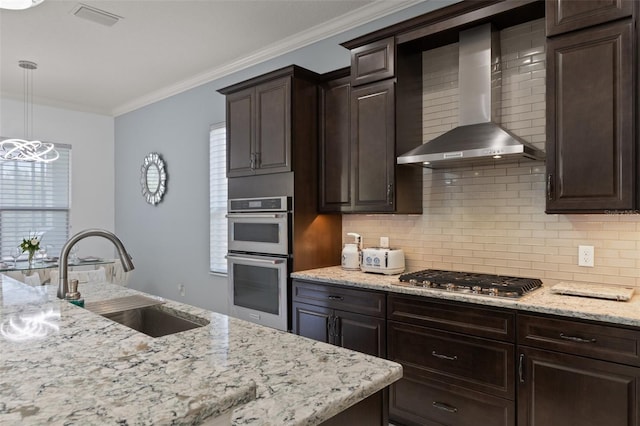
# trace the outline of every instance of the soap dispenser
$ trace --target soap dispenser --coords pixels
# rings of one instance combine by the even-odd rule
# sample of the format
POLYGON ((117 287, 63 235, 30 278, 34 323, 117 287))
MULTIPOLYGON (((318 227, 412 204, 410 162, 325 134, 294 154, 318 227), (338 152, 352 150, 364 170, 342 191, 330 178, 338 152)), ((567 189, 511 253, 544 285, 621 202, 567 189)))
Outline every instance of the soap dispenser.
POLYGON ((346 243, 342 251, 342 268, 346 270, 360 270, 360 254, 362 247, 362 239, 360 235, 356 233, 348 233, 347 235, 355 237, 355 243, 346 243))

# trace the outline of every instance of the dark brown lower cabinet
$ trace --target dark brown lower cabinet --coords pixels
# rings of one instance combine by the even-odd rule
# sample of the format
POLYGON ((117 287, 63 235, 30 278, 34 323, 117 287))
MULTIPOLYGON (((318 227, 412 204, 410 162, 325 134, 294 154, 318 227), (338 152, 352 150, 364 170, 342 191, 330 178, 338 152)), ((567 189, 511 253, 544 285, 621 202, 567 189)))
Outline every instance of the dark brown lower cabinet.
POLYGON ((640 328, 593 321, 407 295, 354 289, 335 285, 293 280, 293 327, 297 334, 362 352, 387 358, 403 365, 403 377, 384 391, 375 394, 326 422, 324 426, 345 425, 387 425, 387 420, 396 425, 416 426, 640 426, 640 328))
POLYGON ((517 370, 518 426, 640 426, 640 329, 559 317, 528 314, 518 314, 518 363, 517 370))
POLYGON ((295 330, 296 334, 375 356, 384 357, 386 345, 385 324, 384 319, 376 318, 350 312, 329 309, 312 305, 294 302, 293 309, 296 325, 295 330))
POLYGON ((410 426, 514 426, 516 422, 515 387, 515 313, 511 311, 402 295, 389 295, 387 307, 388 358, 403 365, 403 378, 391 385, 389 415, 392 423, 410 426))
POLYGON ((640 368, 561 353, 520 346, 519 352, 522 363, 519 368, 518 407, 518 426, 638 426, 640 409, 640 368))
MULTIPOLYGON (((371 291, 357 290, 314 282, 293 280, 292 314, 293 332, 298 335, 382 358, 386 358, 386 323, 385 319, 386 297, 384 293, 371 291)), ((376 393, 324 423, 324 426, 342 425, 381 426, 388 426, 388 389, 376 393)))

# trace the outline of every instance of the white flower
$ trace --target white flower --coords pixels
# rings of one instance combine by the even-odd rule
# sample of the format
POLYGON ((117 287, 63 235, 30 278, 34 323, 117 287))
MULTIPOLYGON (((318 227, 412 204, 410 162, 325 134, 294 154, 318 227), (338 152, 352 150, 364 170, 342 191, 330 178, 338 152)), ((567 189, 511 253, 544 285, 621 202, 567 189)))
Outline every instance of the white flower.
POLYGON ((38 244, 38 240, 37 238, 33 238, 34 239, 31 239, 30 243, 32 244, 30 245, 36 246, 38 244))

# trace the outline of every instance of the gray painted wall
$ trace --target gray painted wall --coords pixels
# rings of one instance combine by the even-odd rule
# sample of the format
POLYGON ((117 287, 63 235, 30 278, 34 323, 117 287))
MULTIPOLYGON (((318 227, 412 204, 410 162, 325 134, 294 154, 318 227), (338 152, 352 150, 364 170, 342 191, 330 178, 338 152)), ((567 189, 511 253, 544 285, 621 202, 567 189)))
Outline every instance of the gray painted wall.
POLYGON ((426 1, 410 8, 311 45, 118 117, 115 120, 115 229, 132 255, 136 268, 131 274, 129 282, 130 287, 156 295, 184 302, 222 313, 227 313, 227 278, 209 274, 208 141, 209 125, 225 120, 225 98, 215 91, 220 88, 293 64, 322 74, 349 65, 349 53, 340 43, 455 2, 456 0, 426 1), (153 151, 159 152, 165 160, 168 174, 167 192, 163 201, 157 206, 147 205, 140 194, 140 168, 145 155, 153 151), (186 293, 184 297, 179 294, 178 285, 185 284, 186 293))

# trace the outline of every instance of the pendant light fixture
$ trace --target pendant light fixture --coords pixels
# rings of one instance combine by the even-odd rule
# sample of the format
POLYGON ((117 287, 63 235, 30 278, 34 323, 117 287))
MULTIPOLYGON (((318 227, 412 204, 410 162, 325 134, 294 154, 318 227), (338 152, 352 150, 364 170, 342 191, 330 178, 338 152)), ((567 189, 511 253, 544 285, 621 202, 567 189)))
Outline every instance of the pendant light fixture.
POLYGON ((58 159, 59 153, 56 151, 53 143, 30 140, 33 130, 33 78, 32 74, 33 70, 37 69, 37 64, 30 61, 22 60, 17 64, 23 69, 24 79, 24 139, 13 138, 0 141, 0 160, 26 161, 37 162, 50 162, 58 159))
POLYGON ((17 10, 22 10, 30 8, 40 4, 45 0, 0 0, 0 9, 17 10))

